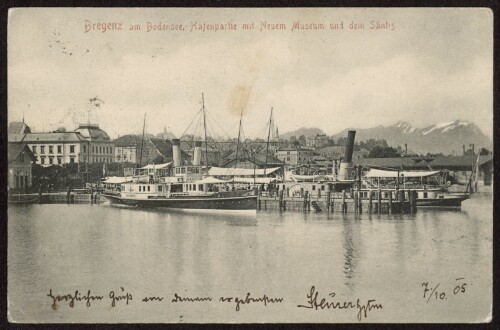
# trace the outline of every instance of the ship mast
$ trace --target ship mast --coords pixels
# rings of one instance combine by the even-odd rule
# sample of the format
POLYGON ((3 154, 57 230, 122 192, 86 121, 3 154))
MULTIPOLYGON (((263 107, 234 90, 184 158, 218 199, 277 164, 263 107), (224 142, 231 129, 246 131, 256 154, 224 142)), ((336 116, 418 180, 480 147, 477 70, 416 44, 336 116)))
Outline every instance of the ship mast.
POLYGON ((145 132, 146 116, 146 112, 144 116, 143 129, 141 145, 140 154, 139 164, 139 168, 141 167, 142 161, 143 150, 144 142, 145 132))
POLYGON ((273 114, 273 108, 271 108, 271 112, 269 121, 268 138, 267 136, 266 150, 265 165, 264 172, 264 176, 266 175, 267 163, 268 159, 268 155, 270 138, 272 122, 273 114))
POLYGON ((238 162, 238 158, 239 150, 240 139, 242 127, 242 112, 243 108, 241 108, 240 117, 239 127, 238 136, 237 145, 236 154, 235 167, 234 165, 235 169, 238 162))
POLYGON ((206 114, 204 104, 204 95, 202 92, 202 109, 203 113, 204 131, 205 149, 205 154, 206 168, 208 172, 208 152, 207 131, 206 118, 206 114))

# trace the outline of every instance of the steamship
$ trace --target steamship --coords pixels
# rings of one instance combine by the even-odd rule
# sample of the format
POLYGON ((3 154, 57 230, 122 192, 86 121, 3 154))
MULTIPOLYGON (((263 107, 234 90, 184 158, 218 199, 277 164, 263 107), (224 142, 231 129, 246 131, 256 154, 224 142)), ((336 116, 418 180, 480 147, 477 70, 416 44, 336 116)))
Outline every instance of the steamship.
POLYGON ((298 175, 291 173, 285 173, 286 179, 284 183, 278 183, 278 189, 287 191, 288 196, 303 195, 306 190, 311 197, 320 196, 328 192, 332 193, 347 192, 359 188, 361 198, 368 199, 371 192, 380 193, 382 199, 388 199, 390 194, 394 197, 401 192, 406 192, 405 196, 409 197, 408 193, 411 189, 417 193, 416 203, 418 207, 460 207, 462 202, 470 197, 470 193, 449 193, 447 185, 446 171, 400 171, 396 169, 386 170, 363 168, 365 174, 359 166, 356 170, 352 163, 355 135, 356 131, 348 131, 347 141, 343 160, 342 160, 338 169, 334 164, 331 175, 298 175))
POLYGON ((189 209, 244 210, 256 210, 257 204, 257 197, 252 190, 235 191, 230 189, 226 181, 220 180, 213 177, 203 177, 201 162, 201 142, 195 143, 192 165, 181 165, 180 139, 172 139, 172 146, 174 166, 172 176, 156 177, 154 173, 144 182, 138 178, 132 182, 121 184, 119 193, 113 194, 105 193, 101 195, 112 203, 133 206, 143 208, 166 208, 189 209))

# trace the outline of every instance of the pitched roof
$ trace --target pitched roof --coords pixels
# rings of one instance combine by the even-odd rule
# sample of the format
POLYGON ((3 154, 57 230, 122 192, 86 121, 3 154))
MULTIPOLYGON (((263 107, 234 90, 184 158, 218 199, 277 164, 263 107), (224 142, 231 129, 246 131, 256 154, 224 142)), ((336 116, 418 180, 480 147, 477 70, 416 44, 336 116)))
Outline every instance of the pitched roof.
POLYGON ((31 132, 29 127, 23 122, 11 122, 9 125, 8 130, 8 134, 22 134, 29 133, 31 132))
POLYGON ((20 154, 24 151, 30 158, 33 162, 37 159, 36 157, 31 150, 26 144, 22 143, 8 143, 8 161, 15 161, 19 155, 20 154))
MULTIPOLYGON (((283 161, 277 158, 270 154, 268 154, 266 163, 266 156, 262 154, 257 153, 252 155, 248 150, 240 150, 238 153, 238 161, 248 161, 260 166, 269 165, 280 165, 285 164, 283 161)), ((229 155, 224 160, 221 165, 224 166, 228 164, 232 163, 236 161, 236 150, 229 155)))
POLYGON ((140 146, 142 142, 142 137, 136 135, 128 134, 130 135, 125 135, 118 138, 113 141, 114 142, 116 147, 125 147, 136 146, 140 146))
POLYGON ((54 132, 50 133, 31 133, 27 134, 23 140, 23 142, 29 143, 38 142, 78 142, 85 141, 85 138, 81 134, 74 132, 54 132))
POLYGON ((92 140, 104 140, 106 141, 111 140, 110 139, 107 133, 98 127, 98 125, 80 125, 78 129, 75 130, 75 132, 80 133, 84 138, 92 140))
POLYGON ((229 168, 215 167, 211 167, 207 173, 211 176, 263 176, 265 171, 266 176, 267 175, 271 174, 280 169, 280 167, 271 168, 263 169, 258 169, 236 168, 229 168))
MULTIPOLYGON (((418 169, 427 169, 431 168, 436 169, 455 169, 459 168, 465 170, 472 167, 475 159, 473 161, 473 156, 469 155, 470 156, 456 156, 434 157, 406 157, 384 158, 365 158, 352 161, 358 165, 363 165, 368 167, 393 168, 418 169)), ((493 160, 493 156, 489 155, 479 156, 479 167, 486 163, 493 160)))
POLYGON ((277 149, 277 151, 314 151, 314 149, 312 148, 300 146, 294 146, 290 147, 285 147, 277 149))
MULTIPOLYGON (((173 157, 173 153, 172 148, 173 145, 171 141, 167 140, 163 140, 159 138, 150 138, 149 140, 157 149, 164 157, 171 158, 173 157)), ((181 148, 181 158, 190 158, 190 155, 181 148)))

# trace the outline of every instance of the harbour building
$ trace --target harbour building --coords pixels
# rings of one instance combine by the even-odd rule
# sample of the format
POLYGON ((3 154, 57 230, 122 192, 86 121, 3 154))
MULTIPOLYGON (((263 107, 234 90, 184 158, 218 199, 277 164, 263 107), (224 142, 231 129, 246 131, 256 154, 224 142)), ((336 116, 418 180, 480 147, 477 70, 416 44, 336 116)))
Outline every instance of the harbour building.
POLYGON ((9 191, 13 189, 20 190, 30 188, 32 185, 32 165, 36 160, 35 156, 27 145, 23 143, 8 143, 8 187, 9 191))
POLYGON ((98 124, 80 124, 76 130, 68 132, 64 131, 33 133, 26 124, 18 122, 14 122, 9 124, 9 133, 8 140, 12 143, 24 144, 28 146, 36 158, 36 163, 43 166, 60 165, 74 163, 109 163, 113 162, 114 145, 105 131, 99 128, 98 124))

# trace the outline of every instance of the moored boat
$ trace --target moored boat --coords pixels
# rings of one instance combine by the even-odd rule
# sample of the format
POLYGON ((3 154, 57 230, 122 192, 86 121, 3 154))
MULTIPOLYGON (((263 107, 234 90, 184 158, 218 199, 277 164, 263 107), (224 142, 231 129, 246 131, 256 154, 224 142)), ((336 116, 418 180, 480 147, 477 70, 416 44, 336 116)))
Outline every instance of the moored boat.
POLYGON ((416 191, 417 195, 416 201, 418 206, 424 207, 460 207, 462 202, 471 196, 467 192, 461 193, 449 193, 447 183, 447 171, 394 171, 374 169, 370 169, 363 177, 361 192, 367 194, 370 190, 379 191, 385 196, 397 190, 408 191, 416 191))
POLYGON ((196 144, 193 165, 180 166, 180 143, 179 139, 173 139, 173 148, 174 168, 172 176, 158 177, 153 173, 147 182, 135 181, 122 183, 118 193, 105 193, 101 195, 113 203, 147 208, 151 208, 204 209, 235 210, 257 210, 257 197, 252 190, 233 190, 227 181, 222 180, 212 177, 203 177, 202 172, 203 168, 199 163, 201 151, 200 144, 196 144))

